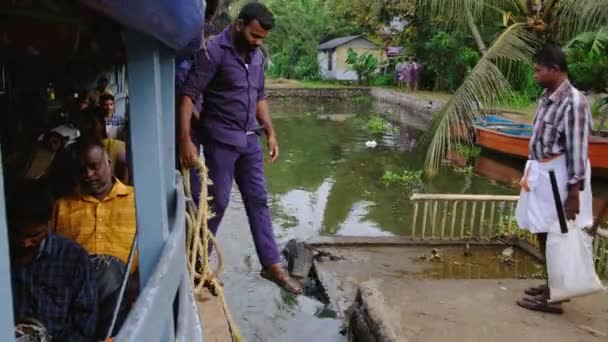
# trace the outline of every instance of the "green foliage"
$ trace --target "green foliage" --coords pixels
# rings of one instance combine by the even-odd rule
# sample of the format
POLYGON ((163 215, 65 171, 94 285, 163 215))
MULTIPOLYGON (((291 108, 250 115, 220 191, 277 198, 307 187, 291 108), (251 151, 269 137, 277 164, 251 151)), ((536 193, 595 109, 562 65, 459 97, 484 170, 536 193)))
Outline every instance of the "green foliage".
POLYGON ((370 85, 375 86, 390 86, 395 85, 395 76, 392 74, 381 74, 383 75, 378 75, 374 76, 371 80, 370 85))
POLYGON ((606 127, 606 122, 608 119, 608 96, 599 96, 592 104, 591 109, 593 117, 596 121, 596 127, 598 130, 602 130, 606 127))
POLYGON ((608 86, 608 59, 607 55, 595 57, 585 53, 585 50, 580 48, 574 48, 569 51, 569 71, 573 82, 580 90, 589 90, 604 91, 608 86))
POLYGON ((398 172, 386 171, 383 175, 380 180, 386 187, 396 184, 402 185, 406 187, 411 191, 422 187, 422 176, 423 172, 420 170, 405 170, 399 173, 398 172))
POLYGON ((513 109, 519 109, 529 107, 532 102, 533 94, 518 91, 513 93, 509 96, 505 96, 500 102, 500 106, 513 109))
POLYGON ((375 72, 378 67, 379 61, 377 57, 371 54, 367 53, 360 55, 352 49, 348 49, 347 54, 346 63, 351 69, 357 73, 358 81, 363 84, 369 84, 370 80, 372 76, 375 72))
POLYGON ((580 89, 587 90, 605 91, 608 86, 608 27, 603 27, 595 31, 582 33, 571 40, 566 46, 569 62, 569 69, 572 80, 580 89))
POLYGON ((472 175, 474 171, 474 170, 473 166, 469 165, 470 166, 460 167, 455 167, 454 170, 456 173, 466 175, 472 175))
POLYGON ((390 21, 394 17, 407 17, 414 10, 415 0, 328 0, 327 2, 330 7, 332 12, 366 31, 367 33, 380 35, 383 34, 382 30, 390 21))
POLYGON ((302 80, 316 80, 320 78, 320 74, 319 65, 316 57, 308 56, 302 56, 299 60, 295 67, 294 73, 296 78, 302 80))
POLYGON ((366 126, 369 131, 373 134, 382 134, 386 129, 386 123, 384 119, 380 117, 372 117, 367 121, 366 126))
POLYGON ((481 55, 478 51, 468 45, 464 38, 457 34, 440 31, 433 34, 430 38, 424 45, 423 49, 419 50, 420 54, 419 59, 425 63, 426 73, 423 68, 423 78, 433 80, 432 84, 425 84, 436 90, 447 90, 451 91, 459 86, 478 61, 481 55))
POLYGON ((478 158, 482 151, 482 150, 479 146, 475 145, 461 144, 457 144, 456 147, 456 151, 465 158, 470 161, 472 159, 478 158))
POLYGON ((354 25, 332 14, 329 8, 323 0, 268 0, 264 2, 273 13, 275 18, 275 26, 269 35, 266 43, 269 49, 271 65, 269 71, 269 75, 276 78, 295 78, 307 80, 317 79, 319 75, 319 69, 317 61, 317 48, 320 42, 343 35, 358 34, 358 30, 354 25))

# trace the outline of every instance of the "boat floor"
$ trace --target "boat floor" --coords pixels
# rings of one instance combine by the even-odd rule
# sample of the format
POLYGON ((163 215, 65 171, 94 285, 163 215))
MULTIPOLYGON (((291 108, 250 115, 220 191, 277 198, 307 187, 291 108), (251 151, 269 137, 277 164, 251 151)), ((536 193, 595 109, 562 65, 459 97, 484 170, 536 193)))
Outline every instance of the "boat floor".
POLYGON ((436 342, 461 341, 496 341, 500 342, 525 341, 553 342, 558 341, 608 341, 608 295, 602 294, 574 300, 564 306, 565 313, 559 316, 528 311, 517 306, 514 301, 521 298, 525 288, 539 284, 539 280, 505 279, 426 279, 418 275, 411 257, 431 247, 362 245, 358 246, 333 246, 325 244, 320 249, 345 258, 337 261, 329 260, 316 264, 319 277, 326 287, 332 302, 341 309, 350 307, 359 293, 355 306, 361 306, 366 315, 365 319, 375 327, 373 333, 379 338, 389 341, 432 341, 436 342))

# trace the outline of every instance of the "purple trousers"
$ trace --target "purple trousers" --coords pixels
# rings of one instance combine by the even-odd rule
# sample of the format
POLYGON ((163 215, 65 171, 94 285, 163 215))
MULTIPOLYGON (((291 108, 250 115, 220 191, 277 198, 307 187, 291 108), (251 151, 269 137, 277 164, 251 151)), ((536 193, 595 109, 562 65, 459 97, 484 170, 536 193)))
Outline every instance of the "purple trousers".
MULTIPOLYGON (((213 184, 208 187, 209 194, 212 198, 211 208, 215 215, 208 223, 209 230, 215 235, 229 203, 233 180, 236 182, 243 199, 256 250, 262 267, 267 267, 280 262, 280 255, 274 237, 268 204, 263 165, 263 153, 257 135, 253 134, 248 136, 248 145, 242 148, 224 144, 214 141, 204 141, 203 151, 206 164, 209 170, 209 177, 213 184)), ((194 200, 198 203, 201 185, 195 171, 192 175, 192 189, 194 200)))

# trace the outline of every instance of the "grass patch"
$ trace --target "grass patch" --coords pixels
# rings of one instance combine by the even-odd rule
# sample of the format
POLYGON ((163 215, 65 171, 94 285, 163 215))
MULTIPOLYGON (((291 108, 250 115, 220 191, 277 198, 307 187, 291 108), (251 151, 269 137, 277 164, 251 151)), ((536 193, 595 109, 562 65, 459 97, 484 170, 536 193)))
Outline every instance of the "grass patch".
POLYGON ((383 175, 380 180, 385 186, 397 185, 401 185, 407 187, 410 191, 416 189, 421 188, 422 184, 422 177, 423 171, 419 170, 405 170, 401 172, 384 171, 386 172, 383 175))
POLYGON ((373 134, 382 134, 386 129, 386 121, 381 117, 373 117, 368 120, 366 124, 366 128, 373 134))

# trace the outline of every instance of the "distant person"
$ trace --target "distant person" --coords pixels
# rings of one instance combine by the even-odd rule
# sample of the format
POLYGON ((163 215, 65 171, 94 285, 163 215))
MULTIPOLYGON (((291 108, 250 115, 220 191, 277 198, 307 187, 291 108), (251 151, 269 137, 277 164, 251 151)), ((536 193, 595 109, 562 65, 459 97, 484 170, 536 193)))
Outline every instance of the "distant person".
POLYGON ((86 101, 88 105, 88 107, 93 108, 100 106, 100 99, 102 95, 113 95, 109 87, 109 82, 107 78, 102 76, 97 81, 96 88, 89 91, 86 97, 86 101))
POLYGON ((81 246, 74 242, 52 233, 48 233, 48 223, 52 213, 51 199, 43 193, 30 188, 21 190, 16 197, 9 198, 7 212, 10 241, 13 300, 14 315, 16 323, 33 319, 40 322, 54 341, 78 342, 93 341, 97 322, 97 291, 87 253, 81 246))
MULTIPOLYGON (((54 219, 51 223, 51 230, 82 245, 89 253, 99 293, 99 314, 98 337, 102 338, 107 332, 118 296, 118 292, 126 269, 126 265, 136 232, 136 223, 134 189, 112 176, 110 160, 102 142, 84 139, 74 146, 79 174, 80 190, 72 195, 61 198, 56 202, 54 219)), ((126 317, 127 311, 127 303, 123 301, 114 333, 118 329, 126 317)), ((137 261, 135 261, 131 269, 131 275, 136 274, 137 261)))
POLYGON ((414 92, 418 91, 419 83, 422 70, 422 66, 415 57, 410 58, 409 71, 409 85, 410 91, 414 92))
MULTIPOLYGON (((535 115, 533 131, 530 143, 529 159, 520 183, 522 189, 516 212, 517 222, 519 226, 537 235, 541 251, 546 258, 546 244, 548 234, 560 233, 558 217, 555 205, 549 174, 550 170, 554 171, 567 220, 575 221, 575 229, 591 226, 593 222, 591 188, 591 169, 588 157, 588 145, 591 128, 591 112, 585 96, 571 84, 568 78, 568 67, 565 54, 559 47, 548 45, 539 50, 534 57, 536 82, 545 90, 535 115)), ((550 290, 548 283, 525 290, 527 296, 516 303, 526 309, 552 313, 562 313, 562 303, 549 303, 550 290)), ((545 269, 548 262, 545 257, 545 269)))
POLYGON ((399 80, 401 73, 405 67, 405 63, 403 59, 399 57, 398 62, 395 67, 396 81, 400 81, 399 80))
POLYGON ((106 131, 108 138, 116 139, 125 141, 126 136, 126 121, 124 117, 120 117, 115 115, 115 99, 113 95, 109 94, 105 94, 100 97, 100 110, 101 114, 104 118, 105 122, 106 131))
POLYGON ((401 89, 408 89, 410 83, 411 71, 411 63, 408 59, 408 61, 403 62, 401 69, 399 73, 398 84, 398 88, 401 89))
POLYGON ((269 113, 268 105, 264 93, 264 58, 259 48, 274 24, 273 16, 262 3, 248 3, 242 9, 235 22, 219 35, 208 42, 206 52, 199 53, 198 60, 189 73, 181 90, 182 96, 179 102, 179 128, 178 139, 180 162, 186 168, 192 167, 198 157, 197 146, 193 143, 191 125, 194 105, 202 94, 204 103, 200 116, 201 126, 197 133, 201 136, 205 158, 213 186, 208 187, 212 199, 211 206, 215 215, 209 222, 209 229, 215 235, 229 202, 232 185, 235 180, 242 195, 256 249, 262 268, 262 276, 294 294, 302 294, 302 289, 281 266, 280 255, 273 233, 263 169, 263 150, 258 140, 258 134, 265 131, 271 162, 279 158, 279 146, 269 113))

